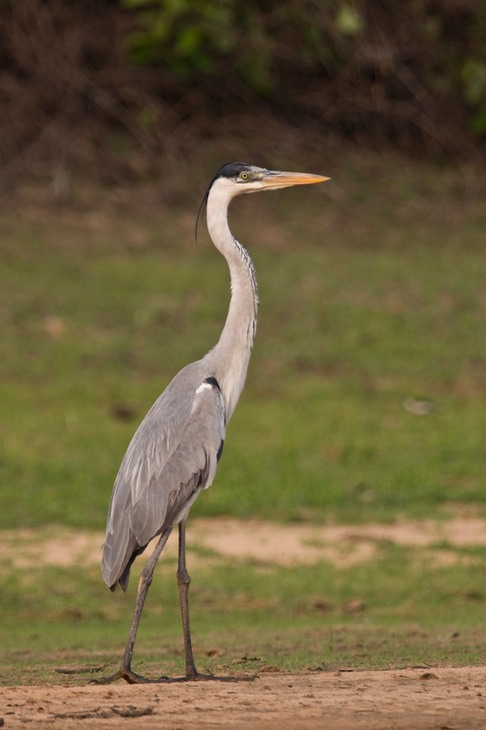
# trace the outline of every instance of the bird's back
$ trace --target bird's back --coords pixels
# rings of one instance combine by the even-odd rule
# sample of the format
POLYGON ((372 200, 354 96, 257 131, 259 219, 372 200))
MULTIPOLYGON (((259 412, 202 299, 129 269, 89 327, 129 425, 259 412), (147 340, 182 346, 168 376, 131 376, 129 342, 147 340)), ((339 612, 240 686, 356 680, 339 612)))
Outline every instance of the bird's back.
POLYGON ((116 477, 110 504, 102 561, 102 571, 105 582, 113 589, 118 581, 125 590, 131 565, 136 556, 141 553, 152 538, 170 528, 184 518, 201 489, 210 485, 214 477, 225 434, 225 411, 224 400, 217 381, 204 358, 186 367, 177 374, 149 411, 133 436, 116 477))

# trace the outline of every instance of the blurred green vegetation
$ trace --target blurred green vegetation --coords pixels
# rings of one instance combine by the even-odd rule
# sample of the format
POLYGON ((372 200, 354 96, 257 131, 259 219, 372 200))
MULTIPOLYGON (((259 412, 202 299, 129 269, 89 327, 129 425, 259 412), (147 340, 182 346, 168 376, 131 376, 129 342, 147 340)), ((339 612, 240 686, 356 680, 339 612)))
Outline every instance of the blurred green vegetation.
MULTIPOLYGON (((486 52, 484 42, 486 27, 486 9, 479 3, 436 3, 424 0, 418 2, 378 3, 374 0, 329 0, 319 3, 308 0, 290 0, 284 4, 275 0, 263 4, 254 0, 220 0, 216 2, 191 0, 120 0, 121 6, 135 15, 138 28, 129 37, 130 59, 138 65, 168 67, 183 84, 199 84, 203 78, 209 86, 214 76, 230 88, 232 84, 262 95, 282 107, 282 83, 292 88, 283 104, 295 103, 294 114, 300 106, 312 115, 311 107, 305 100, 305 91, 312 94, 313 115, 325 118, 330 93, 339 104, 342 116, 333 123, 354 126, 352 111, 364 121, 373 108, 383 119, 373 119, 366 131, 372 137, 375 124, 400 147, 407 134, 394 125, 392 118, 395 113, 403 127, 409 125, 442 145, 454 147, 453 131, 449 120, 442 119, 445 134, 442 140, 436 114, 442 102, 452 98, 467 118, 466 126, 475 137, 483 139, 486 132, 486 52), (426 122, 411 118, 406 106, 424 103, 427 97, 427 105, 438 106, 426 122), (302 94, 292 94, 295 79, 300 79, 302 94), (349 92, 346 100, 340 96, 347 86, 349 92), (311 93, 320 85, 321 95, 311 93)), ((450 116, 460 121, 455 109, 450 116)))
MULTIPOLYGON (((291 190, 272 196, 246 196, 230 210, 231 227, 253 254, 259 279, 261 307, 256 344, 246 388, 228 430, 226 449, 214 484, 197 502, 192 513, 292 520, 344 520, 391 519, 398 514, 425 515, 469 501, 484 511, 486 392, 484 202, 457 196, 453 173, 419 165, 402 165, 397 175, 395 160, 377 161, 374 169, 362 160, 325 171, 334 179, 319 189, 291 190)), ((189 207, 119 207, 30 209, 0 218, 1 256, 0 339, 0 526, 7 527, 57 524, 102 529, 115 474, 132 434, 151 404, 179 368, 204 354, 216 342, 226 314, 229 292, 226 264, 204 237, 194 244, 193 221, 200 194, 192 190, 189 207)))
POLYGON ((215 142, 228 160, 242 158, 242 151, 251 149, 251 158, 272 165, 277 149, 287 161, 308 158, 330 160, 339 144, 356 144, 360 149, 399 150, 412 158, 474 163, 483 171, 486 133, 486 5, 477 1, 439 3, 434 0, 404 0, 394 3, 375 0, 266 0, 98 0, 94 3, 46 3, 41 0, 27 0, 21 4, 8 0, 0 4, 0 95, 4 112, 0 118, 0 183, 6 191, 48 179, 58 200, 69 200, 74 179, 80 172, 99 184, 155 180, 171 181, 174 172, 192 165, 200 150, 215 142))

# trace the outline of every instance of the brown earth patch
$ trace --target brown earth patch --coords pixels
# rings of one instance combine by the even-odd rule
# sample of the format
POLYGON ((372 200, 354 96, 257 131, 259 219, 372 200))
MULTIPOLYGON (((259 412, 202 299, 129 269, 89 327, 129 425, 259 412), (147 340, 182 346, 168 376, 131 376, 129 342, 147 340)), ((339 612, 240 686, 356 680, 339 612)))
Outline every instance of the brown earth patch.
POLYGON ((302 730, 322 728, 334 730, 481 730, 486 727, 486 668, 465 667, 427 670, 371 671, 288 674, 284 673, 262 675, 252 682, 223 683, 215 681, 136 686, 125 685, 69 687, 44 686, 0 688, 0 706, 5 728, 15 730, 28 727, 58 730, 96 729, 151 730, 220 729, 238 730, 250 727, 260 730, 302 730))
MULTIPOLYGON (((198 547, 205 551, 204 560, 227 558, 242 560, 254 560, 288 566, 313 563, 323 559, 342 568, 373 558, 380 543, 387 542, 404 546, 417 547, 430 552, 429 557, 441 565, 461 559, 451 548, 486 544, 486 518, 457 517, 448 520, 398 520, 391 524, 338 525, 280 524, 254 520, 242 521, 226 518, 198 519, 190 520, 188 528, 188 548, 197 551, 198 547)), ((2 559, 20 569, 50 564, 60 566, 99 564, 103 537, 101 533, 75 531, 64 527, 51 527, 49 531, 28 529, 1 531, 2 559)), ((178 542, 171 538, 164 552, 174 557, 178 542)))

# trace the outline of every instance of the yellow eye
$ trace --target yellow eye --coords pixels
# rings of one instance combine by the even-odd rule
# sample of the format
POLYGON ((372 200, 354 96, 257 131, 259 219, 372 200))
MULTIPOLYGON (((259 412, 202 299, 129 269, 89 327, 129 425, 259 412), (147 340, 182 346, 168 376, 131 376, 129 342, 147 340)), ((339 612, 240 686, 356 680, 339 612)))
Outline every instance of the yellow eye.
POLYGON ((246 171, 242 171, 239 176, 241 180, 248 180, 249 178, 249 173, 246 171))

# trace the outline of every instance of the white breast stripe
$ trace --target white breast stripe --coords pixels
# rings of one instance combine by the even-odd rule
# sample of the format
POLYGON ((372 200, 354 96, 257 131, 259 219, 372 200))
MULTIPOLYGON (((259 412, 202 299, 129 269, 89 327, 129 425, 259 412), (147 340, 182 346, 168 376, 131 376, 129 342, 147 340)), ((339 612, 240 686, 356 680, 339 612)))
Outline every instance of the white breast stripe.
POLYGON ((201 393, 206 389, 211 389, 213 386, 211 384, 204 382, 197 388, 196 392, 196 396, 197 395, 201 393))

